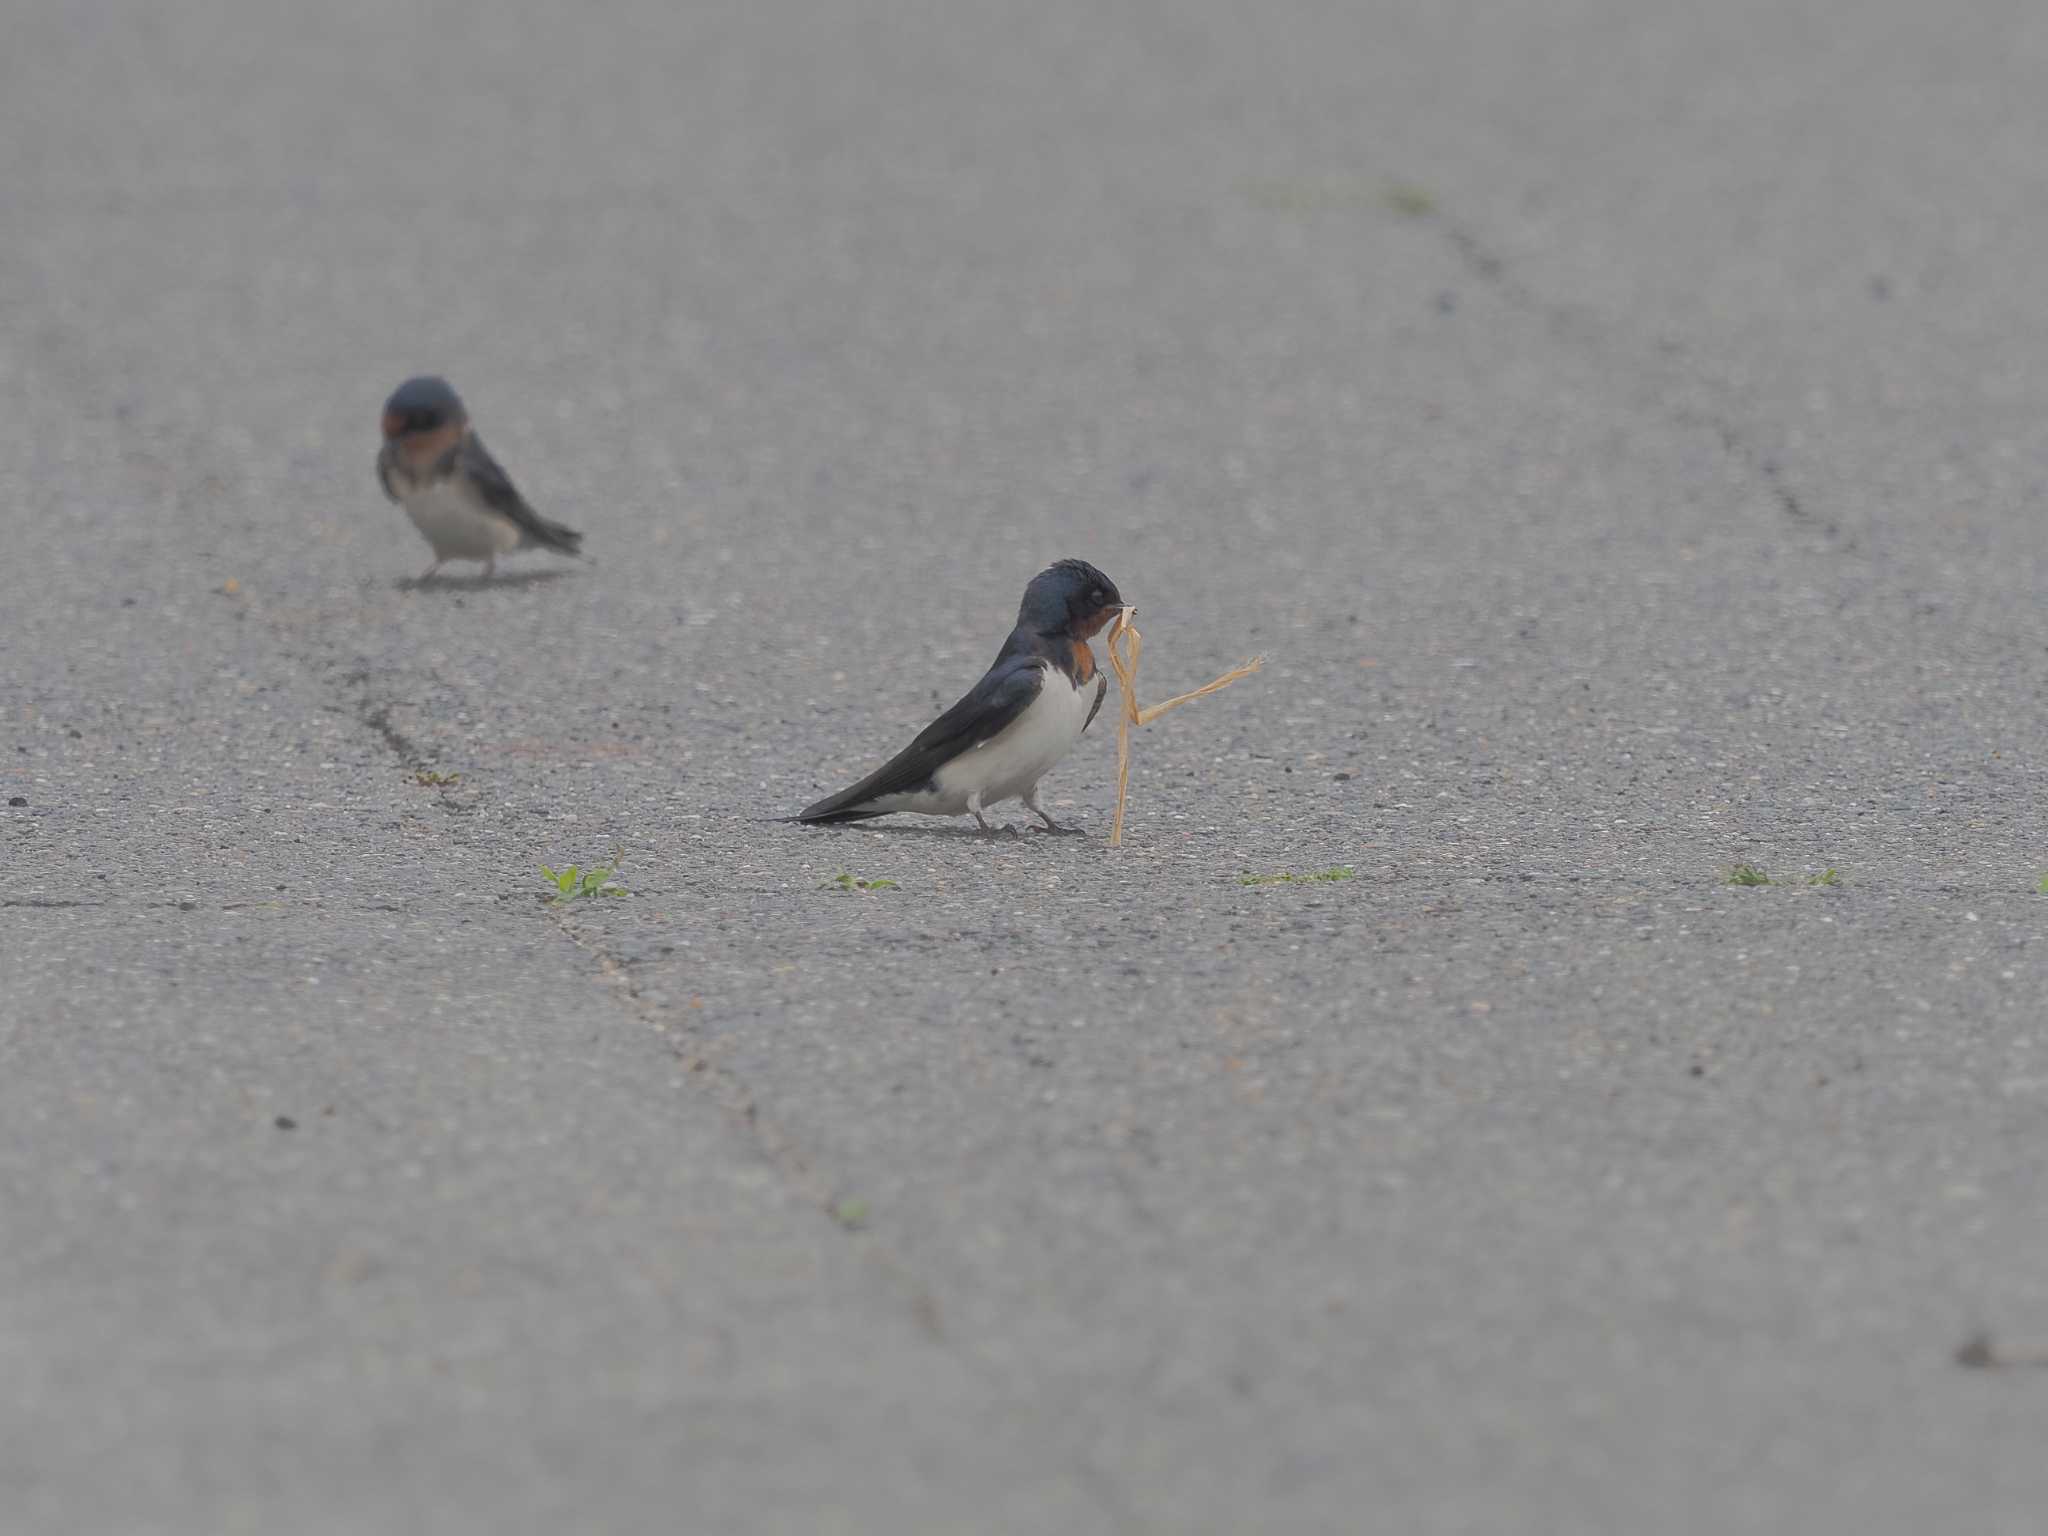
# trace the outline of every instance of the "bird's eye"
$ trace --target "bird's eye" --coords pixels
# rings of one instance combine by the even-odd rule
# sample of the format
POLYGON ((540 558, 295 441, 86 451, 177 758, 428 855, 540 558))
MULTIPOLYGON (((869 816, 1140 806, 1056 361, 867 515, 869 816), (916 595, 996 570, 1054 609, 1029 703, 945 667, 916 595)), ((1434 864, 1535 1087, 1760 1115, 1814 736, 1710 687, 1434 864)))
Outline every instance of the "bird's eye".
POLYGON ((1091 590, 1090 595, 1090 600, 1098 604, 1106 601, 1107 594, 1102 588, 1098 587, 1091 590))

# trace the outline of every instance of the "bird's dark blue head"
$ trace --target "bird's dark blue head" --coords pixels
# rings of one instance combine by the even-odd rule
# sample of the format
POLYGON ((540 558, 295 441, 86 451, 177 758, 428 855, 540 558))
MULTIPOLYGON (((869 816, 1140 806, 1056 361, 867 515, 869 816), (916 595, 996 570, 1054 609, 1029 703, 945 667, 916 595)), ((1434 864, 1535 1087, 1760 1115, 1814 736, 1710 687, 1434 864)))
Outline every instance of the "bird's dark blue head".
POLYGON ((388 439, 434 432, 451 425, 461 425, 467 421, 466 411, 458 395, 444 379, 433 376, 420 376, 408 380, 390 395, 384 407, 382 421, 383 434, 388 439))
POLYGON ((1018 625, 1044 635, 1065 634, 1084 639, 1100 631, 1124 604, 1116 586, 1106 575, 1085 561, 1070 559, 1059 561, 1033 578, 1026 588, 1019 612, 1018 625))

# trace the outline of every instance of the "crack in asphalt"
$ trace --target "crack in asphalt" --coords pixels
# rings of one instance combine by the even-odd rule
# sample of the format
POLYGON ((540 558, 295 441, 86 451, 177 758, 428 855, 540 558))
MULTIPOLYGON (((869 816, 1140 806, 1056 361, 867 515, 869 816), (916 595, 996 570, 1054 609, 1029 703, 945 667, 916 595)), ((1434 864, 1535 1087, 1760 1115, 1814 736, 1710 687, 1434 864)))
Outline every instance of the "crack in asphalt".
POLYGON ((398 701, 376 699, 372 690, 373 675, 366 667, 359 667, 342 675, 340 686, 353 694, 354 716, 372 731, 404 768, 416 772, 426 768, 437 759, 435 754, 427 752, 409 735, 391 722, 390 714, 398 701))
MULTIPOLYGON (((709 1092, 759 1154, 805 1202, 838 1223, 838 1207, 847 1194, 820 1171, 816 1161, 791 1134, 762 1112, 759 1100, 741 1076, 715 1059, 714 1052, 678 1035, 663 1007, 645 997, 632 977, 630 964, 572 921, 566 911, 550 908, 547 912, 557 929, 595 964, 598 983, 612 992, 623 1009, 664 1037, 667 1048, 709 1092)), ((925 1332, 937 1343, 951 1344, 940 1322, 935 1298, 872 1235, 848 1229, 914 1289, 912 1309, 925 1332)))
POLYGON ((372 729, 404 767, 416 771, 423 769, 429 760, 414 741, 390 722, 389 715, 392 704, 380 703, 364 710, 360 717, 365 725, 372 729))
MULTIPOLYGON (((696 1083, 716 1101, 754 1151, 800 1198, 840 1228, 900 1289, 919 1332, 999 1397, 1007 1383, 1005 1376, 951 1336, 945 1328, 937 1295, 901 1255, 870 1229, 848 1223, 838 1212, 848 1193, 829 1178, 795 1136, 762 1110, 760 1100, 742 1076, 716 1059, 712 1048, 678 1035, 663 1007, 645 997, 632 977, 630 964, 572 921, 566 910, 550 907, 547 914, 561 933, 596 965, 598 983, 612 992, 620 1007, 659 1034, 696 1083)), ((1071 1466, 1078 1486, 1094 1499, 1111 1527, 1120 1532, 1137 1532, 1144 1528, 1110 1472, 1086 1449, 1076 1449, 1071 1466)))
MULTIPOLYGON (((1669 399, 1669 386, 1675 383, 1706 392, 1725 402, 1731 392, 1729 386, 1696 369, 1660 365, 1632 340, 1615 334, 1612 326, 1596 312, 1542 295, 1514 272, 1505 258, 1467 225, 1434 209, 1413 216, 1433 227, 1472 275, 1516 307, 1542 319, 1559 341, 1620 361, 1629 371, 1652 381, 1651 404, 1671 423, 1685 429, 1711 431, 1725 454, 1768 493, 1785 517, 1820 534, 1843 554, 1856 550, 1857 537, 1843 534, 1837 521, 1818 516, 1793 483, 1779 459, 1759 445, 1731 404, 1702 408, 1669 399)), ((1670 357, 1684 350, 1677 342, 1663 342, 1654 349, 1670 357)))

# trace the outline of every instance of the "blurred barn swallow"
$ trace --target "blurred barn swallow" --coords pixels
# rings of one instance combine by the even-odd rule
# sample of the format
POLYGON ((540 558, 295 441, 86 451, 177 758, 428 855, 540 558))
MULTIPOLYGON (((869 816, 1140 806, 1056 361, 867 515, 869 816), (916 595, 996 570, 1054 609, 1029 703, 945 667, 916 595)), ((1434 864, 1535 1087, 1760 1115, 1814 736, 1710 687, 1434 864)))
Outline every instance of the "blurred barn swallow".
POLYGON ((1125 606, 1113 581, 1085 561, 1061 560, 1032 579, 1025 590, 1015 626, 990 669, 972 690, 917 736, 907 748, 862 781, 805 809, 796 819, 809 824, 861 820, 896 812, 973 816, 985 834, 994 830, 982 813, 992 805, 1017 796, 1053 832, 1064 831, 1039 804, 1037 783, 1070 749, 1100 710, 1107 686, 1087 642, 1125 606))
POLYGON ((402 506, 433 550, 434 560, 419 580, 431 579, 447 559, 481 560, 486 579, 494 573, 496 556, 537 546, 575 557, 579 552, 582 533, 541 517, 530 507, 472 429, 462 401, 444 379, 426 376, 408 379, 386 401, 382 417, 383 445, 376 464, 379 481, 388 498, 402 506))

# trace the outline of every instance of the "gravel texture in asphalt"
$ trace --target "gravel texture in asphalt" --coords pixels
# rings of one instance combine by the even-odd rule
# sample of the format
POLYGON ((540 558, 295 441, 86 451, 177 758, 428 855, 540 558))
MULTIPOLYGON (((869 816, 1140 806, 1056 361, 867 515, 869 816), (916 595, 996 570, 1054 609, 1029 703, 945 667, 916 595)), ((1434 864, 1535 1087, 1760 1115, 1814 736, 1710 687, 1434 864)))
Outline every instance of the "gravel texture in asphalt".
POLYGON ((0 74, 0 1504, 22 1532, 2038 1531, 2048 1502, 2048 1098, 2043 556, 2048 11, 2030 0, 1294 4, 118 4, 15 8, 0 74), (1139 607, 1152 697, 1265 652, 1264 672, 1139 734, 1125 848, 1109 850, 1114 706, 1045 786, 1088 837, 979 839, 962 820, 808 829, 778 820, 876 764, 980 675, 1033 571, 1069 554, 1100 564, 1139 607), (371 475, 384 394, 418 371, 445 372, 534 506, 586 533, 587 562, 536 555, 418 587, 427 549, 371 475), (539 866, 610 862, 631 894, 548 905, 539 866))

